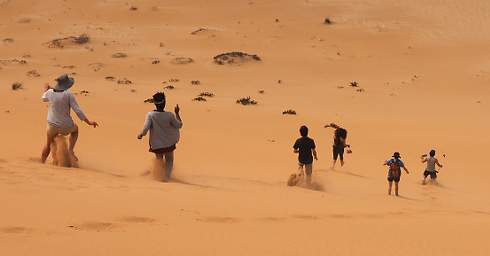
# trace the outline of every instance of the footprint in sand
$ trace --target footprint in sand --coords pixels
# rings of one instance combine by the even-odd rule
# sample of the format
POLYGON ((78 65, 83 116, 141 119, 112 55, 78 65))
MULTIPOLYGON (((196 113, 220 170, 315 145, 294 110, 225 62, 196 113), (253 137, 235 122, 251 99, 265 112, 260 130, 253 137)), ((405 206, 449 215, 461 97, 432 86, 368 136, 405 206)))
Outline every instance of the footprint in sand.
POLYGON ((329 217, 334 218, 341 219, 350 218, 351 216, 343 214, 330 214, 329 217))
POLYGON ((206 217, 204 218, 200 218, 196 219, 197 221, 211 223, 237 223, 239 220, 235 218, 229 217, 206 217))
POLYGON ((268 222, 281 222, 286 220, 286 218, 282 217, 263 217, 265 218, 260 218, 260 220, 268 222))
POLYGON ((297 219, 310 220, 315 220, 320 218, 318 216, 308 215, 293 215, 292 217, 297 219))
POLYGON ((152 223, 156 221, 155 219, 146 217, 132 216, 128 216, 120 219, 120 220, 124 222, 135 223, 152 223))
POLYGON ((17 226, 10 226, 8 227, 4 227, 0 228, 0 232, 10 234, 18 234, 27 233, 31 231, 31 229, 23 227, 17 226))
POLYGON ((111 231, 117 227, 118 226, 114 224, 109 222, 86 222, 78 226, 74 225, 67 226, 70 228, 77 230, 86 231, 91 231, 100 232, 104 231, 106 232, 111 231))

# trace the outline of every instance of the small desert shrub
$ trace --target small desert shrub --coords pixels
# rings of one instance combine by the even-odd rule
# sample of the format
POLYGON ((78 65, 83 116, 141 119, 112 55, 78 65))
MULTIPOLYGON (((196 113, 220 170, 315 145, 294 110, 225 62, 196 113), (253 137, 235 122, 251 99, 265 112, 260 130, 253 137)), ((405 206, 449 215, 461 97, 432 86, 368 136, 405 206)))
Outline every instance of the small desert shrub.
POLYGON ((248 105, 257 105, 258 103, 258 102, 254 100, 250 97, 243 97, 245 98, 241 98, 236 101, 237 104, 248 105))
POLYGON ((297 114, 295 110, 289 109, 290 110, 283 111, 282 114, 285 115, 296 115, 297 114))

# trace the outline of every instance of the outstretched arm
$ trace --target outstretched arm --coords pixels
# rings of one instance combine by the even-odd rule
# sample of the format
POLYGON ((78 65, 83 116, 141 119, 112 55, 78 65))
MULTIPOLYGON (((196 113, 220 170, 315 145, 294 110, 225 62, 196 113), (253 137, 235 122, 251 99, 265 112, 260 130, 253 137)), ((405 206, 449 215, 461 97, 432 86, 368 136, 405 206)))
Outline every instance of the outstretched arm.
POLYGON ((71 93, 70 98, 70 106, 77 115, 79 118, 79 119, 83 121, 89 125, 94 127, 95 129, 98 125, 98 123, 94 121, 89 120, 85 114, 83 112, 77 102, 74 96, 71 93))
POLYGON ((440 164, 437 158, 435 161, 435 163, 441 168, 444 166, 440 164))
POLYGON ((317 153, 316 149, 314 149, 316 148, 312 149, 313 155, 315 160, 318 160, 317 153))
POLYGON ((409 174, 409 173, 408 169, 404 166, 402 167, 407 174, 409 174))

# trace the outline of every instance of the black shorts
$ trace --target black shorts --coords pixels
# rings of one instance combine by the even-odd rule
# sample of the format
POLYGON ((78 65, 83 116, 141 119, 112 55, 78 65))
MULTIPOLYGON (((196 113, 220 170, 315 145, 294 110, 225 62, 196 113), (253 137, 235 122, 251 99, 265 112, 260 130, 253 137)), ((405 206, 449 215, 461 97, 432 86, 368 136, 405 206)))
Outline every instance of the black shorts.
POLYGON ((167 153, 172 152, 176 149, 176 145, 172 145, 172 146, 164 148, 155 149, 151 149, 150 147, 149 151, 154 153, 157 154, 163 154, 167 153))
POLYGON ((428 177, 429 175, 431 179, 436 179, 437 177, 437 172, 430 172, 426 170, 425 172, 424 170, 424 174, 423 174, 426 179, 428 177))
POLYGON ((340 161, 341 159, 343 162, 344 157, 343 159, 344 153, 344 147, 342 146, 335 146, 334 144, 333 149, 333 159, 336 160, 340 157, 340 161))
POLYGON ((402 176, 388 176, 387 179, 389 182, 393 182, 393 181, 397 183, 400 181, 400 177, 402 176))

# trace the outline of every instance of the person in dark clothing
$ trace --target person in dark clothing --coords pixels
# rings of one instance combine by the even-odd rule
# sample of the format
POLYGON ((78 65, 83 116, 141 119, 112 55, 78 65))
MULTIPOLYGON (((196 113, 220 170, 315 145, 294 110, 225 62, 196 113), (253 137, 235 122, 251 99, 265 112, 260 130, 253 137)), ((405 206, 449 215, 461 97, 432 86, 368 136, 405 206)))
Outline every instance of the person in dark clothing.
POLYGON ((317 156, 316 147, 314 140, 308 137, 308 128, 305 126, 301 126, 300 129, 301 138, 297 139, 293 147, 294 153, 298 153, 299 168, 300 172, 305 172, 306 176, 306 180, 307 184, 311 184, 311 180, 313 165, 313 159, 318 160, 317 156))
POLYGON ((330 127, 335 129, 334 136, 332 154, 333 152, 333 160, 332 169, 334 169, 336 164, 337 160, 340 159, 340 163, 342 167, 344 164, 344 154, 346 146, 348 148, 347 153, 352 152, 350 151, 350 147, 351 146, 346 143, 347 135, 347 130, 337 125, 332 123, 332 124, 327 125, 324 127, 330 127))

